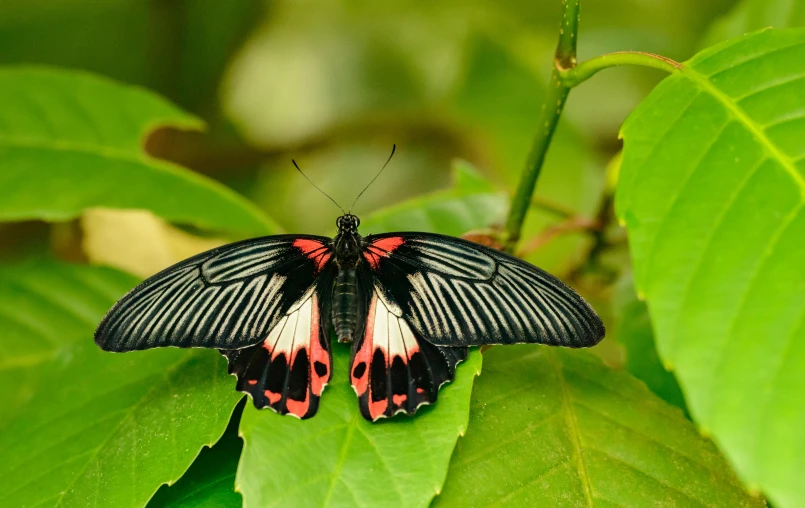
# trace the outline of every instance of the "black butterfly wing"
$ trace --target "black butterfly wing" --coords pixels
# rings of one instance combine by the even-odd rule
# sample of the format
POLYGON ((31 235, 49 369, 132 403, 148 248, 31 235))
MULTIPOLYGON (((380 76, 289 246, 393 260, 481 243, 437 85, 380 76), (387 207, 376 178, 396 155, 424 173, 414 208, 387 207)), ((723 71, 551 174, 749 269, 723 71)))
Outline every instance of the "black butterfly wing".
POLYGON ((466 347, 438 347, 423 339, 422 335, 408 323, 403 311, 389 292, 367 266, 363 265, 358 272, 360 294, 364 296, 365 319, 354 340, 350 365, 350 381, 358 397, 362 416, 371 421, 392 416, 400 412, 412 414, 422 405, 432 403, 436 400, 440 386, 454 378, 457 363, 467 358, 468 351, 466 347))
POLYGON ((491 344, 537 343, 569 347, 588 347, 597 344, 604 336, 604 324, 593 308, 575 292, 555 277, 523 261, 493 249, 458 238, 424 233, 392 233, 367 237, 363 256, 374 277, 401 309, 403 316, 420 336, 436 346, 461 346, 491 344))
POLYGON ((315 415, 322 390, 331 377, 331 360, 328 334, 330 293, 337 268, 332 261, 331 239, 325 237, 287 235, 252 239, 216 248, 174 265, 141 283, 121 299, 106 315, 96 330, 95 341, 101 348, 111 351, 126 351, 166 346, 219 348, 228 361, 230 373, 238 376, 237 389, 250 395, 258 408, 269 407, 277 412, 307 418, 315 415))
POLYGON ((95 332, 95 342, 104 350, 120 352, 166 346, 238 349, 263 341, 289 310, 314 284, 322 271, 333 265, 330 261, 332 255, 331 240, 325 237, 285 235, 252 239, 220 247, 198 255, 168 268, 146 280, 125 295, 104 317, 95 332))

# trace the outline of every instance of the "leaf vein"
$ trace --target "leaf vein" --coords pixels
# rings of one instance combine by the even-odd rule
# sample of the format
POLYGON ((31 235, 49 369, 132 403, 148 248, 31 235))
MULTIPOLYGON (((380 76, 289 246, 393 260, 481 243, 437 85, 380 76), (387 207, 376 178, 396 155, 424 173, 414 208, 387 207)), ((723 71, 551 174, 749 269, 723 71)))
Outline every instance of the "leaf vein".
POLYGON ((562 371, 562 367, 559 362, 554 351, 550 351, 546 356, 549 358, 554 368, 555 375, 560 388, 566 420, 570 428, 571 442, 575 452, 579 477, 582 483, 586 501, 588 507, 592 508, 594 505, 592 497, 592 489, 582 453, 578 424, 575 413, 572 407, 571 397, 562 371))
POLYGON ((761 126, 757 123, 725 93, 719 89, 706 77, 690 67, 685 67, 681 72, 689 79, 720 102, 730 114, 740 122, 757 139, 760 144, 773 158, 777 159, 799 187, 801 194, 805 195, 805 178, 798 173, 791 159, 782 152, 766 135, 761 126))

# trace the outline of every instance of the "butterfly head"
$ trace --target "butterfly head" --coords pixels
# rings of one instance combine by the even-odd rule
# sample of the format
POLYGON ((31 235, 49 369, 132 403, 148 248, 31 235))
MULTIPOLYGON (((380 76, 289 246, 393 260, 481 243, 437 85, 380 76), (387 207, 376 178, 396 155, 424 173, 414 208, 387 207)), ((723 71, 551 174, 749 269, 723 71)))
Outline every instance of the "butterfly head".
POLYGON ((360 219, 356 216, 348 213, 341 216, 337 218, 337 226, 340 234, 345 234, 343 233, 353 234, 357 233, 357 229, 360 224, 360 219))

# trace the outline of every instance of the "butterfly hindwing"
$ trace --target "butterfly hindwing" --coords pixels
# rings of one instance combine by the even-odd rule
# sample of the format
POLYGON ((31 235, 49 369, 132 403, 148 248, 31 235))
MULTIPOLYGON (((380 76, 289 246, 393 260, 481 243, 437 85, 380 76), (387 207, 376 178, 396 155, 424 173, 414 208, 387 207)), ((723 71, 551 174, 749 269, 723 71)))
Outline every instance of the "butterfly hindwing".
POLYGON ((467 357, 467 348, 443 348, 435 346, 424 340, 407 322, 398 306, 382 286, 374 284, 366 289, 369 294, 369 304, 363 329, 354 342, 350 367, 350 381, 358 397, 362 415, 372 421, 402 412, 412 415, 420 405, 432 403, 436 400, 440 386, 454 378, 456 364, 467 357))
POLYGON ((230 373, 238 376, 237 389, 250 395, 257 408, 269 407, 280 414, 289 414, 305 419, 316 414, 322 390, 332 376, 329 336, 329 302, 334 269, 327 270, 307 292, 287 310, 261 343, 241 349, 220 351, 228 360, 230 373))
POLYGON ((392 233, 367 237, 363 258, 375 278, 397 304, 410 326, 429 342, 437 346, 462 346, 487 344, 538 343, 570 347, 590 347, 604 337, 604 325, 593 309, 575 292, 555 277, 523 261, 485 246, 457 238, 425 233, 392 233))
POLYGON ((237 349, 262 342, 287 312, 314 284, 320 274, 332 265, 332 241, 326 237, 283 235, 248 240, 220 247, 198 255, 166 269, 143 282, 128 293, 107 313, 95 332, 95 341, 102 349, 119 352, 165 346, 237 349))

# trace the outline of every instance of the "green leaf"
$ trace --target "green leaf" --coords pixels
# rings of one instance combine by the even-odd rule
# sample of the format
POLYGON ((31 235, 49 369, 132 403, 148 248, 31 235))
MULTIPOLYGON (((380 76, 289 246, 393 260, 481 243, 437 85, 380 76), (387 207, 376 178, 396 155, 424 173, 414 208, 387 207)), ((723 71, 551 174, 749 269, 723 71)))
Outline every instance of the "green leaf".
POLYGON ((664 400, 687 412, 684 397, 674 375, 665 369, 657 353, 651 322, 645 303, 638 300, 634 292, 632 276, 625 276, 617 283, 613 297, 613 311, 616 327, 610 335, 625 348, 625 357, 624 367, 627 371, 647 384, 650 389, 664 400))
POLYGON ((203 449, 191 466, 184 474, 179 481, 172 485, 163 485, 148 503, 148 508, 239 508, 243 505, 241 495, 234 490, 235 476, 243 445, 242 441, 237 435, 238 414, 242 407, 236 409, 226 431, 219 441, 213 447, 203 449))
POLYGON ((703 47, 718 43, 731 38, 740 36, 750 32, 770 27, 777 28, 788 28, 805 26, 805 3, 799 1, 785 0, 742 0, 729 14, 714 22, 704 39, 703 47))
POLYGON ((630 117, 623 128, 625 147, 616 204, 618 213, 628 228, 638 290, 645 296, 655 329, 660 357, 676 372, 695 422, 712 436, 751 488, 761 488, 777 507, 799 506, 805 497, 805 402, 801 388, 805 382, 805 272, 802 268, 802 239, 805 233, 805 30, 757 32, 704 51, 685 64, 684 70, 666 79, 630 117))
POLYGON ((710 441, 702 437, 678 409, 657 398, 643 384, 625 373, 612 370, 590 353, 535 345, 497 346, 484 353, 484 373, 474 385, 469 431, 456 447, 444 489, 434 504, 449 506, 696 506, 731 507, 764 505, 763 501, 748 495, 710 441))
POLYGON ((459 161, 453 166, 454 184, 451 189, 439 191, 376 211, 362 220, 361 229, 367 233, 380 233, 392 231, 414 231, 433 232, 455 236, 459 236, 471 230, 485 228, 502 221, 508 208, 508 199, 488 182, 467 162, 459 161))
POLYGON ((324 392, 319 411, 314 418, 303 421, 254 408, 249 402, 242 417, 241 430, 245 443, 236 481, 237 490, 242 493, 245 507, 292 506, 425 506, 441 488, 456 439, 466 430, 472 383, 481 368, 481 354, 472 350, 468 360, 459 365, 456 379, 442 388, 436 404, 420 408, 414 417, 398 416, 390 420, 370 424, 360 415, 357 398, 347 379, 349 356, 348 346, 334 344, 334 379, 324 392))
POLYGON ((187 129, 201 128, 201 122, 147 91, 122 85, 85 73, 50 70, 42 68, 0 68, 0 183, 0 220, 11 221, 38 219, 57 221, 76 217, 89 207, 130 208, 147 209, 169 220, 215 230, 248 233, 269 233, 278 229, 256 207, 225 186, 168 162, 157 160, 143 151, 144 137, 154 128, 167 125, 187 129))
POLYGON ((189 351, 174 349, 117 354, 100 351, 92 340, 93 330, 105 311, 136 282, 132 277, 110 269, 65 265, 52 261, 3 268, 0 272, 0 399, 3 410, 0 422, 0 506, 143 506, 162 483, 176 481, 192 462, 202 446, 214 443, 222 435, 233 408, 242 396, 234 391, 234 379, 227 375, 223 358, 214 351, 189 351))

